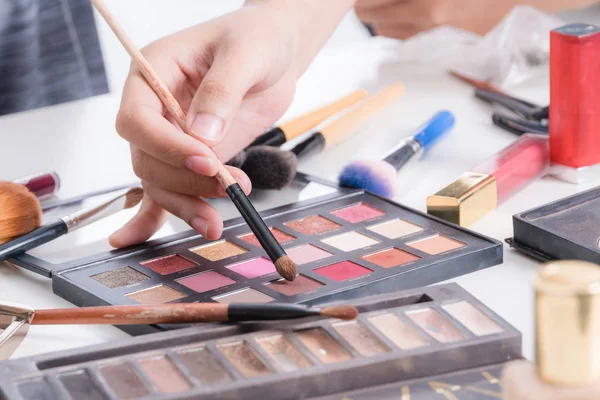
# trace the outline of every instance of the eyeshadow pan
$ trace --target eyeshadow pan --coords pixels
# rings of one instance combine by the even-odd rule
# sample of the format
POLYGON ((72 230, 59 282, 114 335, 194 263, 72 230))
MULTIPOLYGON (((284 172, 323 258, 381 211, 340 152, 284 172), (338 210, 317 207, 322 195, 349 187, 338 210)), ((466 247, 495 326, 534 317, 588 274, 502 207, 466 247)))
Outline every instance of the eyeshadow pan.
POLYGON ((282 370, 287 372, 305 368, 311 365, 310 361, 282 334, 274 334, 276 335, 264 336, 256 339, 260 345, 278 365, 282 370))
POLYGON ((59 377, 60 381, 73 399, 100 400, 104 400, 105 398, 103 394, 98 390, 93 382, 85 371, 77 371, 77 372, 65 374, 59 377))
POLYGON ((320 240, 327 244, 343 251, 349 252, 358 249, 374 245, 379 243, 379 241, 354 231, 320 240))
POLYGON ((334 363, 348 360, 352 358, 352 355, 348 352, 324 330, 320 328, 309 329, 295 332, 295 334, 302 343, 322 362, 326 364, 334 363))
POLYGON ((277 272, 274 264, 270 260, 263 257, 261 257, 239 263, 227 266, 226 268, 235 272, 247 278, 253 278, 277 272))
POLYGON ((305 264, 326 258, 332 256, 332 254, 322 249, 311 244, 307 244, 289 249, 286 249, 286 252, 293 262, 299 265, 305 264))
POLYGON ((407 316, 432 337, 442 343, 449 343, 465 339, 466 337, 456 326, 434 309, 428 308, 424 309, 407 312, 407 316))
POLYGON ((389 352, 389 348, 382 343, 376 336, 361 323, 356 321, 337 323, 333 325, 334 329, 364 357, 368 357, 387 352, 389 352))
POLYGON ((230 242, 226 240, 220 240, 222 241, 215 242, 205 245, 189 249, 193 252, 206 259, 210 261, 219 261, 228 258, 243 254, 247 252, 247 250, 230 242))
MULTIPOLYGON (((294 240, 295 237, 284 232, 276 228, 271 227, 269 229, 272 233, 275 238, 280 244, 284 244, 294 240)), ((248 243, 260 248, 261 247, 260 243, 257 238, 253 233, 249 233, 238 237, 248 243)))
POLYGON ((400 266, 420 259, 420 257, 396 248, 392 248, 362 256, 361 258, 383 268, 391 268, 400 266))
POLYGON ((192 387, 189 382, 182 373, 170 360, 165 357, 157 357, 155 358, 148 358, 140 360, 139 362, 142 368, 149 377, 160 392, 165 393, 178 393, 188 390, 192 387))
POLYGON ((326 277, 333 280, 338 281, 345 281, 350 279, 359 277, 370 274, 372 270, 357 264, 350 261, 344 261, 315 269, 314 268, 313 272, 326 277))
POLYGON ((180 284, 183 285, 199 293, 203 293, 208 291, 213 290, 236 283, 235 281, 214 271, 209 271, 175 280, 180 284))
POLYGON ((112 289, 120 287, 132 285, 150 279, 150 277, 128 266, 123 267, 97 274, 90 276, 90 278, 107 287, 112 289))
POLYGON ((234 342, 236 343, 231 343, 219 345, 217 347, 230 363, 231 362, 242 375, 248 378, 263 375, 271 373, 268 366, 264 363, 252 348, 245 342, 234 342))
POLYGON ((319 215, 315 215, 304 218, 284 223, 284 225, 296 231, 306 235, 315 235, 339 229, 341 225, 335 222, 323 217, 319 215))
POLYGON ((406 322, 402 320, 396 315, 389 313, 373 316, 368 319, 370 323, 374 326, 392 342, 402 350, 408 350, 429 345, 429 343, 424 336, 419 333, 409 326, 406 322))
POLYGON ((198 265, 197 263, 186 258, 178 254, 170 255, 142 262, 140 264, 162 275, 166 275, 189 269, 194 267, 198 265))
POLYGON ((26 381, 18 384, 18 388, 20 394, 24 400, 56 400, 52 390, 46 381, 40 379, 33 381, 26 381))
POLYGON ((315 290, 325 285, 322 283, 302 275, 298 275, 294 281, 286 281, 285 279, 281 279, 267 283, 266 286, 274 290, 287 296, 291 296, 300 294, 315 290))
POLYGON ((125 296, 141 304, 162 304, 187 297, 187 295, 165 285, 160 285, 128 294, 125 296))
POLYGON ((232 381, 231 377, 223 367, 208 350, 202 348, 200 349, 188 350, 177 353, 181 360, 190 374, 202 384, 208 385, 232 381))
POLYGON ((214 300, 220 303, 230 304, 231 303, 266 303, 270 302, 274 300, 273 298, 256 290, 249 288, 219 296, 213 297, 213 301, 214 300))
POLYGON ((460 248, 465 246, 466 244, 462 242, 458 241, 442 235, 435 235, 420 240, 407 243, 408 246, 412 247, 428 254, 435 255, 460 248))
POLYGON ((418 232, 423 231, 423 228, 417 225, 413 224, 401 219, 395 219, 390 221, 368 227, 367 229, 380 235, 390 239, 395 239, 409 235, 418 232))
POLYGON ((358 203, 344 208, 332 211, 331 214, 352 223, 356 223, 364 221, 375 218, 380 216, 385 215, 385 212, 364 203, 358 203))
POLYGON ((119 399, 133 399, 141 397, 148 396, 150 392, 133 368, 127 364, 115 364, 100 368, 99 372, 102 375, 109 387, 119 399))
POLYGON ((503 332, 503 330, 499 325, 477 308, 467 301, 461 301, 459 302, 442 305, 442 308, 471 331, 471 332, 477 336, 481 336, 503 332))

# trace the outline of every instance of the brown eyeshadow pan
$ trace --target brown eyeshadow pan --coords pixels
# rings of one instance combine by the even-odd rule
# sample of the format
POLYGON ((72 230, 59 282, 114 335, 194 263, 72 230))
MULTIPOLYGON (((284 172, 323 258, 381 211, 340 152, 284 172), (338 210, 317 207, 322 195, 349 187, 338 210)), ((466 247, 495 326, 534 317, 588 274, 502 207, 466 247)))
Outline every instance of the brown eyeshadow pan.
POLYGON ((295 332, 295 334, 302 343, 322 362, 326 364, 341 362, 351 359, 352 355, 347 351, 324 330, 321 328, 314 328, 295 332))
POLYGON ((128 294, 125 296, 141 304, 162 304, 181 299, 187 297, 187 295, 165 285, 160 285, 128 294))
POLYGON ((274 335, 265 336, 257 338, 257 341, 260 345, 278 365, 284 372, 293 371, 311 366, 311 362, 295 347, 287 337, 282 334, 272 334, 274 335))
MULTIPOLYGON (((284 232, 276 228, 269 228, 276 240, 281 244, 289 243, 295 239, 295 237, 284 232)), ((249 233, 238 237, 242 240, 257 247, 261 247, 260 243, 257 238, 253 233, 249 233)))
POLYGON ((287 281, 283 279, 278 280, 270 282, 265 285, 269 288, 274 290, 287 296, 291 296, 296 295, 318 289, 325 285, 322 283, 302 275, 298 275, 294 281, 287 281))
POLYGON ((210 261, 218 261, 246 253, 248 250, 240 246, 234 244, 226 240, 220 240, 222 241, 215 242, 201 246, 189 249, 194 253, 210 261))
POLYGON ((139 360, 140 365, 144 371, 150 378, 159 391, 163 393, 177 393, 186 391, 190 389, 191 385, 180 370, 166 357, 156 357, 139 360))
POLYGON ((235 342, 226 344, 218 345, 217 347, 230 363, 235 366, 238 371, 244 376, 248 378, 267 374, 271 372, 268 367, 247 342, 235 342))
POLYGON ((224 368, 209 351, 204 348, 197 349, 191 349, 178 352, 179 357, 182 361, 189 373, 203 385, 208 385, 231 381, 232 379, 228 372, 224 368))
POLYGON ((128 364, 115 364, 100 368, 100 372, 110 388, 119 399, 133 399, 143 397, 150 395, 150 391, 132 367, 128 364))
POLYGON ((284 225, 305 235, 315 235, 336 230, 342 226, 337 223, 319 215, 314 215, 308 217, 284 223, 284 225))
POLYGON ((387 346, 386 346, 368 329, 361 323, 357 321, 345 322, 337 323, 333 325, 334 329, 364 357, 368 357, 391 351, 387 346))
POLYGON ((421 259, 417 256, 400 249, 392 248, 362 256, 360 257, 365 260, 383 268, 391 268, 400 266, 421 259))
POLYGON ((150 277, 128 266, 123 267, 90 276, 90 278, 111 289, 136 284, 149 279, 150 277))

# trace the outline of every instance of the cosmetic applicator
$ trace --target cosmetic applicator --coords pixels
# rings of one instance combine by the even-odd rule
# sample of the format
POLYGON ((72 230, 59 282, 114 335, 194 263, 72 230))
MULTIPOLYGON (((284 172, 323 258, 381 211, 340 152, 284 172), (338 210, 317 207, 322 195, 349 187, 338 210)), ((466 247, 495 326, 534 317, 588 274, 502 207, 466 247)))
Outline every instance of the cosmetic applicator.
POLYGON ((56 239, 64 235, 114 214, 119 211, 134 207, 139 204, 143 196, 143 190, 140 188, 132 188, 125 193, 106 202, 92 208, 79 211, 64 217, 54 222, 35 229, 0 246, 0 262, 37 247, 56 239))
POLYGON ((42 213, 39 202, 35 195, 23 185, 10 182, 0 182, 0 244, 2 244, 24 234, 32 231, 40 226, 42 213))
POLYGON ((289 151, 284 151, 274 147, 266 146, 258 146, 247 149, 245 162, 242 169, 249 177, 254 187, 258 189, 281 189, 289 185, 296 175, 298 158, 330 148, 343 140, 349 135, 355 132, 375 114, 399 98, 404 92, 404 86, 400 83, 395 83, 358 105, 347 113, 327 124, 320 130, 311 134, 307 139, 297 145, 289 151))
POLYGON ((354 92, 320 108, 284 123, 277 127, 272 128, 260 136, 249 145, 249 147, 263 145, 277 147, 316 127, 319 124, 335 114, 363 100, 368 96, 368 92, 363 89, 354 92))
POLYGON ((100 324, 123 325, 178 324, 214 322, 233 322, 295 319, 316 316, 346 320, 354 320, 358 315, 358 311, 355 307, 347 305, 339 305, 323 308, 294 304, 268 303, 233 303, 229 304, 213 303, 179 303, 177 304, 139 305, 125 306, 108 306, 76 308, 35 310, 22 306, 16 306, 12 304, 4 305, 0 304, 0 315, 11 313, 15 318, 26 319, 30 325, 79 325, 100 324))
POLYGON ((412 159, 420 156, 453 128, 455 121, 454 115, 448 111, 440 111, 408 138, 404 139, 381 160, 362 160, 353 162, 346 166, 339 175, 338 182, 341 186, 365 189, 377 195, 390 198, 394 196, 397 171, 412 159))
MULTIPOLYGON (((293 281, 296 276, 296 265, 288 256, 283 248, 276 239, 237 182, 223 164, 219 162, 218 172, 215 178, 221 185, 244 219, 275 266, 278 273, 286 280, 293 281)), ((166 108, 183 131, 188 134, 186 123, 187 115, 168 88, 152 68, 141 52, 130 39, 109 10, 101 0, 92 0, 92 4, 100 13, 125 49, 139 68, 150 87, 154 90, 166 108)))

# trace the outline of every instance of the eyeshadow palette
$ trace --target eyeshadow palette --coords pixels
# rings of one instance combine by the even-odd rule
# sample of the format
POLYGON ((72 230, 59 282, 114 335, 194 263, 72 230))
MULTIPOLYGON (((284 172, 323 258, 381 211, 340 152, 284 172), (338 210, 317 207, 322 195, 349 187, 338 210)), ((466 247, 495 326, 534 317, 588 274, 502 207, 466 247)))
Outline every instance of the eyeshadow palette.
MULTIPOLYGON (((131 248, 105 253, 63 264, 49 264, 29 254, 14 259, 15 264, 51 276, 55 293, 77 305, 107 305, 152 304, 174 302, 285 302, 311 304, 350 299, 431 284, 494 265, 502 263, 502 247, 500 242, 360 190, 338 190, 330 195, 268 210, 262 213, 267 224, 298 267, 298 275, 292 283, 281 279, 256 238, 241 218, 226 222, 222 239, 211 242, 194 232, 182 233, 131 248)), ((137 334, 172 328, 164 326, 125 326, 127 332, 137 334)))
POLYGON ((352 322, 316 317, 293 321, 276 321, 261 323, 207 325, 207 329, 190 328, 142 336, 120 342, 21 359, 0 363, 0 396, 3 400, 72 399, 84 398, 93 400, 145 398, 162 399, 252 399, 256 398, 293 399, 333 395, 358 390, 389 390, 388 384, 397 389, 396 398, 402 393, 417 393, 430 383, 455 393, 457 385, 466 385, 464 376, 480 378, 473 387, 489 390, 481 378, 492 379, 490 373, 466 371, 475 368, 481 368, 520 358, 522 335, 458 285, 453 283, 358 299, 354 302, 361 314, 352 322))
POLYGON ((600 264, 600 235, 597 230, 600 225, 600 186, 592 189, 513 216, 514 237, 506 240, 511 246, 524 253, 544 262, 562 259, 577 259, 600 264))

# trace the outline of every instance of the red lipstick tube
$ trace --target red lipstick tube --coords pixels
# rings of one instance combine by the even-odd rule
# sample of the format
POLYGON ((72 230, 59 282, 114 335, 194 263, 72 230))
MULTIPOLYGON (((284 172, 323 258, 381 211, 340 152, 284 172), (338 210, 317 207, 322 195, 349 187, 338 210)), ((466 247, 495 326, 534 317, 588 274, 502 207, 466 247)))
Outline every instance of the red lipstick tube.
POLYGON ((572 24, 557 29, 551 32, 550 64, 550 95, 549 132, 550 142, 551 174, 569 182, 578 183, 595 178, 600 174, 600 27, 586 24, 572 24))
POLYGON ((56 172, 50 172, 46 173, 41 173, 14 180, 13 183, 21 184, 27 187, 37 198, 43 199, 52 195, 60 189, 60 180, 56 172))

